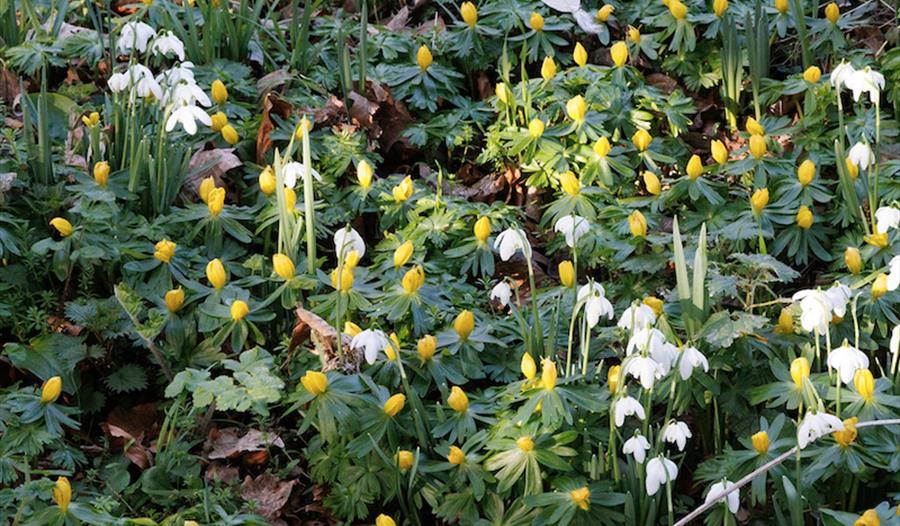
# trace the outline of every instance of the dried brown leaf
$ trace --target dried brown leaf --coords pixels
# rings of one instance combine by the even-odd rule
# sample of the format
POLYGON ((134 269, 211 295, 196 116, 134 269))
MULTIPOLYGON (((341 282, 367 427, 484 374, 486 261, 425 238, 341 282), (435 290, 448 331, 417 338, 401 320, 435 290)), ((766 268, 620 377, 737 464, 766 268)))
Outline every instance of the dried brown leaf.
POLYGON ((278 519, 281 514, 281 510, 288 501, 293 487, 297 484, 296 480, 285 481, 267 473, 254 478, 246 476, 241 486, 241 496, 247 501, 253 501, 256 505, 256 511, 269 520, 278 519))
POLYGON ((283 448, 285 444, 277 434, 251 429, 241 436, 239 428, 230 428, 222 429, 212 428, 209 433, 205 448, 210 451, 206 458, 212 459, 228 459, 237 457, 245 453, 262 451, 271 446, 283 448))
POLYGON ((268 93, 263 100, 263 106, 260 126, 258 130, 256 143, 257 157, 257 164, 264 165, 266 154, 271 145, 271 133, 275 127, 271 114, 277 115, 282 119, 287 119, 293 114, 293 107, 290 103, 279 98, 274 93, 268 93))

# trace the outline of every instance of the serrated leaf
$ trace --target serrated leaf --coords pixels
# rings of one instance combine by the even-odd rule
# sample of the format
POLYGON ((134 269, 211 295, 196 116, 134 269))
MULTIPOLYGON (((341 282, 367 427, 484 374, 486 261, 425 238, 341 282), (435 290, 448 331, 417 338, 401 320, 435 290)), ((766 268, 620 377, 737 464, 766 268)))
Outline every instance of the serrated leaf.
POLYGON ((724 348, 730 347, 736 339, 754 332, 769 321, 765 317, 742 312, 719 311, 711 315, 700 331, 700 336, 713 346, 724 348))
POLYGON ((147 378, 145 370, 140 366, 136 364, 127 364, 110 375, 106 377, 104 381, 107 387, 113 391, 118 393, 139 391, 147 387, 147 378))

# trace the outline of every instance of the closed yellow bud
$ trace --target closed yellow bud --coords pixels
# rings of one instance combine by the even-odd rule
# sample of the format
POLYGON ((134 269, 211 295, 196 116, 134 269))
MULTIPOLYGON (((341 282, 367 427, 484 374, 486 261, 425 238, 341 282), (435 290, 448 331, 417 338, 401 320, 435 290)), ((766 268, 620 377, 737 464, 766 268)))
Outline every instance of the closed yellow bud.
POLYGON ((54 217, 49 224, 58 232, 61 237, 66 237, 70 236, 73 232, 73 227, 71 223, 64 218, 60 217, 54 217))
POLYGON ((459 465, 463 464, 466 460, 466 456, 463 450, 456 446, 450 446, 449 451, 447 458, 449 463, 455 465, 459 465))
POLYGON ((575 46, 573 53, 573 59, 578 66, 581 67, 585 66, 588 58, 586 50, 579 41, 575 46))
POLYGON ((793 334, 794 330, 794 324, 793 317, 788 309, 782 308, 779 314, 778 320, 775 328, 775 332, 781 334, 793 334))
POLYGON ((61 378, 58 376, 54 376, 43 382, 41 390, 41 403, 46 404, 55 402, 61 394, 62 382, 61 378))
POLYGON ((770 440, 767 432, 763 430, 756 433, 751 436, 751 440, 753 448, 758 454, 762 455, 767 454, 770 446, 770 440))
POLYGON ((529 20, 530 26, 533 30, 538 32, 542 31, 545 22, 544 18, 541 14, 536 12, 532 12, 529 20))
POLYGON ((769 192, 767 188, 762 188, 755 191, 751 197, 750 201, 753 212, 758 215, 767 205, 769 201, 769 192))
POLYGON ((587 107, 585 99, 580 94, 570 99, 566 104, 566 112, 570 119, 577 123, 583 122, 587 111, 587 107))
POLYGON ((228 124, 228 120, 226 114, 220 111, 211 116, 211 128, 213 132, 219 132, 228 124))
POLYGON ((876 278, 872 284, 871 291, 872 299, 876 300, 883 296, 887 293, 888 289, 888 275, 884 273, 880 273, 876 278))
POLYGON ((560 278, 560 281, 564 287, 571 288, 575 283, 575 269, 573 263, 568 260, 561 261, 558 266, 558 270, 560 278))
POLYGON ((833 432, 832 435, 834 439, 842 449, 850 446, 856 440, 858 433, 856 426, 859 418, 854 417, 843 420, 844 428, 843 430, 833 432))
POLYGON ((745 130, 752 135, 765 135, 765 129, 755 118, 751 117, 747 117, 745 125, 745 130))
POLYGON ((380 514, 377 518, 376 516, 375 526, 396 526, 394 519, 389 516, 384 514, 380 514))
POLYGON ((643 182, 646 189, 650 194, 656 196, 660 195, 661 191, 661 183, 659 177, 654 173, 650 171, 643 171, 642 176, 643 182))
POLYGON ((597 140, 593 146, 593 150, 599 157, 603 158, 607 157, 611 150, 611 146, 609 141, 604 135, 597 140))
POLYGON ((395 332, 391 332, 388 337, 390 344, 385 347, 384 351, 386 356, 388 360, 393 361, 397 359, 397 353, 401 348, 400 344, 399 339, 395 332))
POLYGON ((541 73, 542 78, 546 81, 549 81, 553 77, 554 77, 557 71, 557 67, 552 57, 546 56, 542 62, 541 73))
POLYGON ((301 118, 301 119, 296 129, 295 128, 294 136, 296 140, 301 141, 307 133, 311 132, 313 128, 313 122, 305 116, 301 118))
POLYGON ((845 165, 848 176, 854 181, 858 178, 859 173, 859 169, 857 165, 852 162, 849 158, 845 158, 845 165))
POLYGON ((485 216, 481 216, 476 222, 473 229, 474 234, 477 240, 481 243, 485 242, 490 235, 491 231, 491 226, 489 218, 485 216))
POLYGON ((611 393, 615 393, 618 391, 620 379, 621 371, 621 365, 614 365, 609 368, 607 376, 608 388, 611 393))
POLYGON ((558 376, 556 365, 553 361, 546 359, 542 360, 542 368, 541 385, 546 390, 551 390, 555 389, 558 376))
POLYGON ((720 165, 724 165, 728 160, 729 154, 728 150, 722 141, 718 140, 712 140, 710 146, 712 156, 716 163, 720 165))
MULTIPOLYGON (((881 520, 876 510, 872 509, 867 509, 853 524, 853 526, 881 526, 881 520)), ((896 515, 900 516, 900 506, 898 506, 896 515)))
POLYGON ((168 311, 174 313, 181 309, 186 295, 181 287, 167 291, 164 297, 164 301, 168 311))
POLYGON ((81 117, 82 123, 86 126, 91 127, 98 126, 100 119, 100 114, 96 111, 91 113, 88 115, 84 115, 81 117))
POLYGON ((229 124, 224 125, 220 132, 224 140, 230 145, 235 145, 239 140, 239 136, 237 132, 234 127, 229 124))
POLYGON ((505 83, 500 82, 495 87, 495 96, 504 104, 509 104, 511 92, 505 83))
POLYGON ((428 361, 432 359, 436 350, 437 341, 435 337, 431 335, 427 335, 417 340, 417 353, 422 361, 428 361))
POLYGON ((414 251, 414 247, 411 241, 408 240, 397 247, 393 254, 393 265, 398 268, 406 264, 410 259, 414 251))
POLYGON ((330 276, 332 287, 341 292, 349 291, 352 287, 354 281, 353 268, 345 264, 341 268, 341 276, 340 283, 338 283, 338 269, 334 269, 331 273, 330 276))
POLYGON ((813 213, 811 211, 806 205, 802 205, 797 213, 796 218, 797 225, 803 229, 809 229, 813 225, 814 219, 813 213))
POLYGON ((222 289, 226 283, 227 277, 225 269, 221 261, 217 257, 208 263, 206 267, 206 277, 210 284, 217 290, 222 289))
POLYGON ((367 190, 371 187, 374 171, 372 166, 365 160, 361 160, 357 166, 357 181, 362 188, 367 190))
POLYGON ((837 24, 841 14, 838 5, 834 2, 830 2, 825 8, 825 15, 828 20, 833 24, 837 24))
POLYGON ((642 303, 647 306, 650 307, 657 316, 661 315, 663 313, 664 301, 654 296, 648 296, 642 299, 642 303))
POLYGON ((844 259, 847 269, 853 274, 859 274, 862 269, 863 265, 860 252, 856 247, 846 247, 844 254, 844 259))
POLYGON ((532 138, 536 139, 541 137, 544 131, 545 125, 543 121, 538 118, 534 118, 529 124, 529 133, 532 138))
POLYGON ((598 11, 596 15, 597 20, 601 22, 606 22, 611 14, 613 13, 615 9, 614 6, 608 4, 604 4, 598 11))
POLYGON ((590 498, 591 494, 589 489, 585 486, 571 490, 569 493, 570 498, 575 505, 582 510, 587 511, 590 507, 590 498))
POLYGON ((286 254, 277 253, 272 256, 273 267, 276 274, 284 280, 290 280, 294 277, 295 271, 295 266, 291 259, 286 254))
POLYGON ((629 26, 627 30, 627 39, 636 44, 641 42, 641 33, 637 28, 633 26, 629 26))
POLYGON ((96 184, 100 186, 106 186, 108 182, 110 171, 110 167, 108 162, 104 161, 96 162, 93 168, 93 177, 96 184))
POLYGON ((628 217, 628 223, 631 234, 635 237, 642 237, 646 236, 647 230, 647 221, 643 214, 638 210, 634 210, 628 217))
POLYGON ((383 410, 386 415, 390 417, 394 417, 405 407, 406 397, 403 393, 399 393, 392 396, 384 403, 383 410))
POLYGON ((797 170, 797 174, 798 180, 803 187, 807 186, 815 178, 816 166, 810 159, 805 159, 800 165, 797 170))
POLYGON ((295 211, 296 205, 296 192, 291 188, 285 187, 283 192, 286 210, 290 212, 295 211))
POLYGON ((413 195, 414 188, 411 176, 407 176, 397 185, 392 188, 392 194, 395 201, 399 203, 407 200, 413 195))
POLYGON ((53 499, 57 505, 62 514, 66 514, 71 500, 72 493, 70 483, 66 477, 58 477, 52 491, 53 499))
POLYGON ((210 176, 211 177, 204 178, 200 183, 198 187, 197 193, 200 198, 204 203, 208 203, 210 191, 216 188, 214 177, 210 176))
POLYGON ((669 10, 672 16, 677 20, 682 20, 686 18, 688 10, 687 6, 678 0, 672 0, 669 4, 669 10))
POLYGON ((810 364, 806 357, 798 357, 791 362, 790 367, 790 375, 795 385, 798 389, 802 389, 804 381, 809 377, 810 371, 810 364))
POLYGON ((713 5, 713 10, 716 16, 721 18, 728 8, 728 0, 714 0, 713 5))
POLYGON ((402 450, 395 454, 394 459, 400 469, 405 471, 411 468, 414 462, 414 456, 412 452, 407 450, 402 450))
POLYGON ((520 369, 522 373, 526 380, 532 380, 535 378, 537 370, 536 363, 531 354, 526 351, 523 355, 520 362, 520 369))
POLYGON ((466 341, 474 330, 475 324, 474 314, 468 310, 463 310, 456 317, 453 324, 454 329, 461 341, 466 341))
POLYGON ((877 234, 874 233, 869 235, 864 236, 864 241, 868 244, 875 247, 880 249, 885 248, 888 246, 889 239, 888 232, 877 234))
POLYGON ((779 13, 784 14, 788 11, 789 7, 788 0, 775 0, 774 4, 775 4, 776 9, 779 13))
POLYGON ((401 284, 404 291, 409 295, 416 293, 423 284, 425 279, 424 272, 421 266, 416 265, 407 271, 402 279, 401 284))
POLYGON ((450 395, 447 400, 447 405, 455 411, 459 413, 462 413, 467 411, 469 404, 468 398, 465 392, 458 386, 452 386, 450 395))
POLYGON ((854 373, 853 383, 857 392, 865 402, 869 402, 873 399, 875 382, 873 375, 868 369, 859 369, 854 373))
POLYGON ((416 60, 418 65, 422 71, 426 71, 433 61, 433 57, 429 49, 426 45, 422 45, 418 50, 416 56, 416 60))
POLYGON ((344 324, 343 332, 352 338, 359 334, 363 330, 358 325, 351 321, 347 320, 344 324))
POLYGON ((643 129, 639 129, 632 135, 632 142, 636 149, 640 152, 646 151, 651 143, 653 139, 649 132, 643 129))
POLYGON ((816 66, 810 66, 804 71, 803 75, 803 79, 807 82, 815 84, 820 80, 821 76, 821 69, 816 66))
POLYGON ((533 439, 529 436, 524 436, 517 439, 516 443, 520 450, 524 452, 528 453, 533 451, 535 445, 533 439))
POLYGON ((628 51, 627 46, 623 41, 619 41, 611 46, 610 51, 610 55, 613 62, 616 67, 621 67, 627 62, 628 58, 628 51))
POLYGON ((752 155, 757 160, 762 158, 767 152, 767 146, 765 136, 761 135, 751 135, 749 142, 749 148, 752 155))
POLYGON ((230 311, 231 316, 234 321, 239 321, 243 319, 249 312, 249 307, 247 303, 241 300, 236 300, 231 304, 230 311))
POLYGON ((468 1, 461 4, 460 9, 460 13, 464 21, 470 28, 474 28, 477 22, 478 16, 476 6, 471 2, 468 1))
POLYGON ((211 94, 212 98, 215 103, 220 105, 225 103, 228 98, 228 92, 226 86, 221 80, 217 79, 212 82, 211 88, 211 94))
POLYGON ((575 196, 579 194, 581 189, 581 184, 578 178, 570 171, 567 171, 560 174, 560 183, 563 191, 570 196, 575 196))
POLYGON ((163 239, 155 244, 154 258, 164 263, 168 263, 173 256, 177 248, 177 244, 167 239, 163 239))
POLYGON ((323 393, 327 390, 328 382, 327 376, 323 373, 318 371, 308 370, 301 379, 301 383, 306 390, 311 394, 317 396, 323 393))
POLYGON ((220 214, 224 207, 226 192, 224 188, 215 188, 210 190, 207 197, 207 205, 211 216, 216 218, 220 214))
POLYGON ((261 192, 265 195, 270 195, 275 192, 276 184, 276 178, 271 166, 266 166, 260 174, 258 178, 258 182, 261 192))
POLYGON ((686 171, 689 178, 693 181, 702 175, 703 169, 702 161, 698 155, 693 154, 689 160, 686 167, 686 171))

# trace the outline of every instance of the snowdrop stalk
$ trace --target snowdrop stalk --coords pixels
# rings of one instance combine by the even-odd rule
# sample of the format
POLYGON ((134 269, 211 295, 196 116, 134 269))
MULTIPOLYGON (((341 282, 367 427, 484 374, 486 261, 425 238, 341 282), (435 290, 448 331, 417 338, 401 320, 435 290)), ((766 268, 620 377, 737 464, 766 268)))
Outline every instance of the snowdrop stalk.
MULTIPOLYGON (((316 249, 314 208, 314 196, 311 163, 310 141, 309 137, 310 131, 307 125, 305 116, 301 121, 301 127, 304 131, 302 137, 302 144, 304 191, 304 216, 306 227, 307 255, 308 273, 313 275, 315 271, 316 249)), ((340 331, 340 326, 336 328, 340 331)))
POLYGON ((874 150, 875 160, 873 174, 872 190, 869 195, 870 203, 870 209, 871 223, 873 226, 873 231, 877 233, 875 212, 878 207, 878 198, 880 155, 880 93, 875 102, 875 152, 874 150))

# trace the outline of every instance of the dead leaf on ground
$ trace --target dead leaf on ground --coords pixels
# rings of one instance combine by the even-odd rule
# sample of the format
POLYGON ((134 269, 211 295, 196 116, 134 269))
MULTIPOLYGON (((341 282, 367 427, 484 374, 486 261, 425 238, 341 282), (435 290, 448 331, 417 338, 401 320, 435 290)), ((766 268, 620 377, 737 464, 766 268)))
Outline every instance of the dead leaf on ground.
POLYGON ((5 68, 0 68, 0 100, 3 100, 7 106, 12 106, 20 91, 20 86, 18 77, 11 71, 5 68))
POLYGON ((344 111, 344 102, 333 95, 326 101, 324 106, 318 109, 313 112, 313 119, 316 124, 319 125, 336 121, 344 111))
POLYGON ((242 435, 239 429, 234 427, 222 429, 212 428, 209 432, 207 441, 204 448, 210 451, 206 457, 210 459, 228 459, 235 458, 245 453, 262 451, 272 446, 283 448, 285 442, 276 434, 255 429, 251 429, 242 435))
POLYGON ((221 483, 227 484, 239 478, 239 468, 235 466, 230 466, 226 461, 215 461, 210 463, 206 470, 205 475, 206 479, 212 481, 217 481, 221 483))
POLYGON ((349 96, 352 103, 348 113, 352 121, 359 126, 370 130, 375 125, 374 116, 380 107, 379 103, 371 101, 365 97, 354 91, 350 91, 349 96))
POLYGON ((147 469, 151 464, 153 448, 145 445, 150 443, 151 439, 157 435, 158 431, 156 406, 152 402, 127 409, 117 407, 111 411, 106 421, 100 424, 101 428, 111 437, 111 443, 117 448, 124 448, 123 453, 136 465, 143 469, 147 469))
POLYGON ((386 25, 386 28, 393 32, 398 32, 405 28, 409 20, 410 12, 408 7, 404 5, 391 19, 386 25))
POLYGON ((217 187, 226 187, 224 176, 231 169, 242 166, 242 162, 234 153, 234 148, 215 148, 199 151, 192 156, 188 165, 188 171, 182 191, 182 199, 187 200, 198 195, 199 187, 203 179, 212 176, 217 187))
POLYGON ((312 353, 325 356, 325 364, 322 371, 336 369, 347 372, 358 370, 360 364, 361 356, 359 352, 353 350, 350 346, 350 338, 345 334, 341 333, 341 340, 342 352, 337 352, 337 331, 328 322, 312 312, 298 306, 296 310, 297 320, 293 329, 289 350, 292 351, 308 339, 313 343, 312 353))
POLYGON ((241 496, 247 501, 253 501, 256 505, 256 512, 271 520, 278 519, 281 514, 281 510, 288 501, 293 487, 297 484, 297 480, 283 481, 270 474, 262 474, 254 479, 247 475, 241 486, 241 496))
POLYGON ((257 82, 257 86, 258 100, 261 100, 268 95, 269 92, 275 90, 294 78, 292 74, 285 68, 279 69, 267 74, 259 79, 257 82))
POLYGON ((271 133, 274 129, 275 125, 271 115, 276 115, 285 120, 289 118, 293 112, 293 107, 290 103, 279 98, 274 93, 268 93, 263 100, 263 105, 261 122, 258 130, 256 143, 257 159, 257 164, 264 165, 266 154, 271 145, 271 133))

